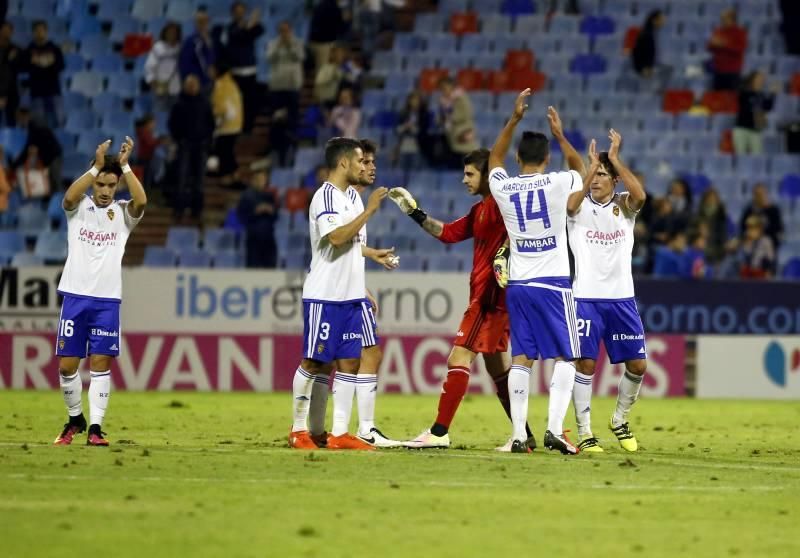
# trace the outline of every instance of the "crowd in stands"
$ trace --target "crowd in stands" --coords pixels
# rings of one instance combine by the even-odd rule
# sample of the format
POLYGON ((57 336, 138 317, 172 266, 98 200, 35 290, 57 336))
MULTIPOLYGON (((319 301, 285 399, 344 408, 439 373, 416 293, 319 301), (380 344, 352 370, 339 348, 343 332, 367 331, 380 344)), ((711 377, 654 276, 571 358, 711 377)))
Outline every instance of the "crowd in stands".
MULTIPOLYGON (((242 258, 252 267, 304 267, 309 255, 288 249, 307 242, 303 213, 313 190, 323 178, 320 147, 329 136, 370 137, 380 142, 378 179, 389 185, 406 184, 444 218, 456 217, 467 208, 457 175, 465 152, 491 144, 510 107, 509 97, 527 85, 535 89, 534 102, 540 113, 527 124, 545 130, 544 106, 557 105, 569 125, 568 136, 580 150, 594 137, 603 140, 610 125, 623 131, 623 156, 640 172, 650 194, 637 226, 635 265, 638 274, 687 277, 778 277, 791 257, 800 255, 800 218, 769 200, 800 197, 800 163, 784 134, 800 116, 800 13, 792 1, 694 2, 639 0, 439 0, 435 12, 417 12, 412 33, 398 31, 398 10, 408 9, 406 0, 356 0, 276 1, 122 0, 113 13, 130 12, 129 26, 110 16, 110 8, 90 0, 14 0, 0 30, 0 132, 5 149, 0 187, 0 227, 19 226, 18 208, 35 200, 48 212, 66 183, 84 170, 100 136, 119 139, 135 126, 137 165, 148 187, 161 189, 178 225, 201 223, 208 174, 224 187, 244 192, 224 224, 243 233, 242 258), (240 165, 242 137, 251 133, 260 114, 268 121, 269 145, 268 164, 240 165)), ((388 213, 373 238, 410 249, 404 268, 458 270, 467 267, 465 254, 432 252, 428 243, 404 237, 388 213)), ((562 162, 554 143, 553 166, 562 162)))

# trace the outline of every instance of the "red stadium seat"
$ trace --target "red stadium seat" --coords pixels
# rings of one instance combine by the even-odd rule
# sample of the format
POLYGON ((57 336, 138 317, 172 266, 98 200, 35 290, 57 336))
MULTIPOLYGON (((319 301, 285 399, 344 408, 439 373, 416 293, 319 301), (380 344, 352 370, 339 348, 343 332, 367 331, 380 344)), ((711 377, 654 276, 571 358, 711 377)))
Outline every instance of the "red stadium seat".
POLYGON ((126 34, 123 44, 122 51, 123 56, 132 58, 140 56, 149 52, 153 45, 153 39, 151 35, 147 34, 126 34))
POLYGON ((793 95, 800 95, 800 73, 795 73, 791 79, 789 92, 793 95))
POLYGON ((483 89, 486 81, 486 72, 482 70, 471 68, 466 68, 459 70, 456 80, 458 85, 467 91, 483 89))
POLYGON ((688 111, 692 107, 694 96, 692 90, 667 90, 664 95, 662 110, 669 113, 675 114, 688 111))
POLYGON ((291 188, 286 191, 284 203, 286 209, 292 212, 301 212, 306 210, 309 204, 309 193, 307 189, 303 188, 291 188))
POLYGON ((526 70, 523 70, 511 72, 511 77, 510 81, 512 90, 519 91, 529 87, 535 93, 545 88, 547 76, 542 73, 530 69, 526 70))
POLYGON ((535 58, 533 52, 529 50, 507 50, 504 62, 504 69, 511 71, 522 71, 534 69, 534 62, 535 58))
POLYGON ((456 35, 462 35, 478 32, 478 20, 476 12, 461 12, 452 14, 450 21, 450 32, 456 35))
POLYGON ((504 70, 498 70, 490 72, 488 83, 488 89, 494 93, 497 93, 511 91, 515 91, 516 89, 511 79, 511 72, 504 70))
POLYGON ((640 32, 640 28, 634 26, 629 28, 626 32, 623 43, 623 51, 627 53, 632 51, 638 38, 640 32))
POLYGON ((440 81, 449 75, 448 69, 436 68, 427 68, 421 72, 419 80, 419 86, 421 90, 427 93, 431 93, 437 89, 440 81))
POLYGON ((727 113, 734 114, 738 113, 738 98, 737 93, 730 91, 707 91, 702 98, 701 104, 709 109, 711 113, 727 113))
POLYGON ((719 147, 719 151, 723 153, 728 153, 732 154, 734 152, 732 136, 732 131, 729 129, 722 132, 719 147))

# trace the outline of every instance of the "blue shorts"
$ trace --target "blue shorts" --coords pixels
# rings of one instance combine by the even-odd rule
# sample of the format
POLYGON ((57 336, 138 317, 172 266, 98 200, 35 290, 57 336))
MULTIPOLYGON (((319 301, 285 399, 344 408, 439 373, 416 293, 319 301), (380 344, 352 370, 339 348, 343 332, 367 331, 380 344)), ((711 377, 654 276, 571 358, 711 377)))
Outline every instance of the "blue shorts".
POLYGON ((377 333, 377 324, 372 304, 368 301, 364 301, 362 304, 362 346, 366 348, 379 344, 379 337, 377 333))
POLYGON ((120 336, 120 301, 101 300, 74 296, 65 294, 61 310, 56 347, 56 356, 85 358, 89 354, 119 356, 120 336))
POLYGON ((602 301, 577 300, 578 331, 579 330, 582 357, 597 360, 600 340, 604 342, 611 364, 647 358, 643 325, 634 299, 602 301))
POLYGON ((362 346, 362 302, 335 303, 304 301, 304 344, 303 351, 305 358, 326 363, 339 359, 353 359, 360 358, 362 346))
POLYGON ((507 286, 506 297, 511 329, 512 356, 524 355, 533 359, 546 359, 560 357, 570 361, 579 358, 579 344, 574 302, 568 280, 563 280, 550 287, 516 284, 507 286))

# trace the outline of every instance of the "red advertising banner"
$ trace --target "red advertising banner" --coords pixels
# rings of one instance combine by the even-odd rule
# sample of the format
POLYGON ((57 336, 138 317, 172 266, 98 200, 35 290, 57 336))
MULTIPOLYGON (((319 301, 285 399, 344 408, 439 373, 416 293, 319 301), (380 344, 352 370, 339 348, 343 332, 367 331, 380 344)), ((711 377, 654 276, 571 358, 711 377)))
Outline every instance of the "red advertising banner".
MULTIPOLYGON (((300 360, 303 338, 299 335, 287 335, 160 333, 126 333, 122 338, 121 354, 111 371, 115 389, 168 391, 179 390, 218 391, 246 390, 263 391, 287 391, 291 389, 292 378, 300 360)), ((452 336, 388 335, 382 339, 384 358, 379 373, 380 391, 398 393, 438 393, 447 371, 447 360, 452 344, 452 336)), ((0 389, 54 389, 58 387, 57 359, 54 355, 54 337, 51 333, 31 332, 0 332, 0 389)), ((679 335, 656 335, 647 337, 649 364, 642 393, 651 397, 682 396, 685 392, 685 339, 679 335)), ((604 352, 600 356, 593 387, 597 395, 614 395, 625 365, 610 365, 604 352)), ((494 393, 494 387, 479 358, 473 367, 470 391, 474 393, 494 393)), ((531 393, 546 393, 552 371, 552 360, 534 365, 531 393)))

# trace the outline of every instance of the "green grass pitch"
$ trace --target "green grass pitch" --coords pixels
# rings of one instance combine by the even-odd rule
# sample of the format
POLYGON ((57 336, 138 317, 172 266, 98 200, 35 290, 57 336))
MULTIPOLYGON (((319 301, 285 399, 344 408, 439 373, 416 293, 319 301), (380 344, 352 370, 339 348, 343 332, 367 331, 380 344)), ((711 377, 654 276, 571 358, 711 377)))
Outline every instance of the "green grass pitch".
MULTIPOLYGON (((105 426, 112 446, 106 449, 85 447, 83 435, 70 447, 51 447, 63 421, 63 404, 57 392, 0 392, 0 553, 4 558, 71 557, 88 554, 115 557, 355 557, 391 557, 538 556, 650 557, 671 556, 798 556, 800 511, 800 406, 795 402, 641 400, 634 409, 631 423, 642 447, 637 454, 624 454, 605 427, 615 401, 603 398, 594 402, 594 429, 608 450, 605 454, 565 457, 537 449, 531 456, 501 455, 491 450, 506 440, 509 428, 498 404, 492 397, 467 397, 450 431, 455 447, 447 451, 302 452, 285 449, 291 402, 289 394, 114 393, 105 426)), ((436 396, 382 396, 378 400, 379 426, 394 437, 411 437, 429 425, 435 413, 436 396)), ((538 440, 542 438, 547 400, 531 399, 530 414, 538 440)))

